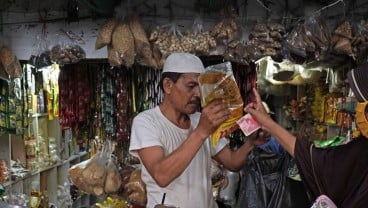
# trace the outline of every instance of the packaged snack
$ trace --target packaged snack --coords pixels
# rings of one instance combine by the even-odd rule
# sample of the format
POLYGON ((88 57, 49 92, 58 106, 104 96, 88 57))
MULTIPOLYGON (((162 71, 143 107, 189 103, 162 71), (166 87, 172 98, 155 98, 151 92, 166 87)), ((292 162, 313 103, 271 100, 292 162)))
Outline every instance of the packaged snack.
POLYGON ((233 74, 232 67, 230 62, 225 62, 220 64, 210 66, 206 68, 204 73, 199 76, 199 80, 201 96, 201 103, 202 107, 206 106, 209 103, 215 99, 224 99, 229 103, 229 107, 231 111, 230 117, 224 122, 220 126, 212 135, 212 145, 215 146, 220 138, 225 136, 229 134, 238 128, 236 121, 243 115, 243 101, 240 92, 233 74))
POLYGON ((113 150, 111 146, 111 140, 106 140, 101 151, 97 153, 91 159, 82 162, 71 167, 68 171, 68 176, 72 183, 78 187, 82 191, 92 194, 96 196, 101 196, 105 194, 112 194, 118 192, 122 184, 122 180, 118 170, 117 164, 116 164, 111 155, 113 150))

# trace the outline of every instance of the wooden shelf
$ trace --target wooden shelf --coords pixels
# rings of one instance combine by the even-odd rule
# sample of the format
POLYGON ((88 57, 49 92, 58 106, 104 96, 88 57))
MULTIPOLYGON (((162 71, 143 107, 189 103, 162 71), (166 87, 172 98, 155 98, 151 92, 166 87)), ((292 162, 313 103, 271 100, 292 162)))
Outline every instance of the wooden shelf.
MULTIPOLYGON (((25 174, 12 180, 10 179, 1 184, 6 188, 6 194, 11 194, 20 193, 30 195, 32 183, 38 183, 41 192, 47 192, 50 204, 58 205, 58 190, 61 186, 66 187, 70 185, 68 177, 68 171, 71 166, 89 159, 89 152, 80 152, 70 155, 67 159, 66 157, 71 153, 66 153, 65 156, 59 155, 60 158, 66 158, 63 160, 49 166, 40 168, 33 171, 26 172, 25 174)), ((53 137, 57 140, 56 143, 63 146, 63 147, 68 146, 68 142, 62 136, 61 129, 59 125, 58 119, 48 120, 47 114, 36 114, 32 116, 34 133, 36 135, 41 135, 45 138, 53 137)), ((25 148, 23 138, 24 137, 12 134, 0 135, 0 159, 5 160, 9 166, 11 160, 17 160, 21 157, 23 157, 22 161, 25 162, 25 148), (22 155, 18 153, 23 152, 22 155)), ((89 195, 87 195, 82 197, 83 200, 79 200, 79 202, 75 202, 73 206, 77 207, 81 207, 85 205, 89 202, 89 195)))
POLYGON ((68 159, 63 161, 47 167, 45 167, 35 171, 30 171, 29 173, 22 177, 19 177, 14 180, 9 180, 1 184, 5 187, 9 186, 13 184, 26 179, 30 177, 41 173, 46 171, 60 167, 65 164, 69 165, 71 161, 78 160, 82 159, 83 157, 88 155, 88 152, 81 152, 78 154, 73 155, 68 159))
POLYGON ((32 115, 33 118, 38 117, 45 117, 49 115, 46 113, 35 113, 33 114, 32 115))

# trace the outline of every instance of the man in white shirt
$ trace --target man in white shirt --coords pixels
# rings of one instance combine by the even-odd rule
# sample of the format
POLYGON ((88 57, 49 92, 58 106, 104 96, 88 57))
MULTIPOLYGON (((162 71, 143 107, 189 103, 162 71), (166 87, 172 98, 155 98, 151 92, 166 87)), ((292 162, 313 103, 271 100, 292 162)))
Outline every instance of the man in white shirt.
POLYGON ((130 146, 129 150, 132 155, 138 157, 142 165, 142 180, 146 183, 147 195, 147 208, 151 208, 160 203, 165 193, 165 204, 170 204, 182 208, 212 208, 217 206, 212 194, 211 173, 211 157, 229 170, 237 171, 244 165, 248 154, 257 144, 258 140, 248 141, 234 152, 230 149, 225 138, 220 139, 215 148, 211 144, 211 135, 230 115, 228 104, 223 100, 215 100, 202 109, 201 113, 197 112, 200 106, 200 93, 198 77, 204 70, 203 64, 198 57, 188 53, 174 53, 167 57, 163 68, 161 84, 164 94, 162 103, 158 106, 140 113, 134 118, 132 128, 130 146))

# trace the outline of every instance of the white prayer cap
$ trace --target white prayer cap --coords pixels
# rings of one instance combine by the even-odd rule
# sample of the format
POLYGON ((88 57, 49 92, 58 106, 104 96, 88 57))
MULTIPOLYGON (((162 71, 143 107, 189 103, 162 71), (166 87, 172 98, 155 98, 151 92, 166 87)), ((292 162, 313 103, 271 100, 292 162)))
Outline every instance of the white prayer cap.
POLYGON ((188 53, 173 53, 167 57, 163 67, 163 71, 162 73, 168 72, 185 73, 203 73, 205 70, 204 66, 201 60, 196 56, 192 54, 188 53))

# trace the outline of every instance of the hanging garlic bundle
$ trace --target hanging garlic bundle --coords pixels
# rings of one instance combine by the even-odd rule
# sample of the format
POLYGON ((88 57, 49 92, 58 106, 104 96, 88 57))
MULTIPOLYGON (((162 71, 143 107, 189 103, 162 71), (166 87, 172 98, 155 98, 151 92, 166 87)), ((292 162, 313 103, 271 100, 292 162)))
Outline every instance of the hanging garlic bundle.
POLYGON ((176 22, 172 22, 172 23, 165 25, 160 27, 160 26, 156 27, 151 33, 149 40, 156 46, 161 54, 162 57, 165 58, 169 55, 174 52, 183 52, 184 50, 182 49, 181 42, 181 37, 183 36, 176 22))
POLYGON ((188 31, 183 35, 178 25, 174 21, 169 24, 159 27, 157 27, 151 32, 149 40, 153 43, 154 53, 156 52, 156 55, 154 54, 155 57, 157 57, 157 50, 155 52, 155 48, 161 53, 161 57, 164 59, 172 53, 177 52, 185 52, 194 53, 200 55, 208 55, 212 48, 216 47, 216 40, 211 36, 209 32, 203 32, 203 25, 199 26, 198 20, 195 20, 193 31, 188 31))
POLYGON ((194 43, 194 50, 196 54, 207 55, 209 55, 211 49, 216 47, 217 45, 216 41, 214 37, 210 35, 210 32, 206 31, 204 31, 203 25, 204 25, 203 21, 201 17, 197 17, 194 21, 192 30, 193 30, 192 42, 194 43))

